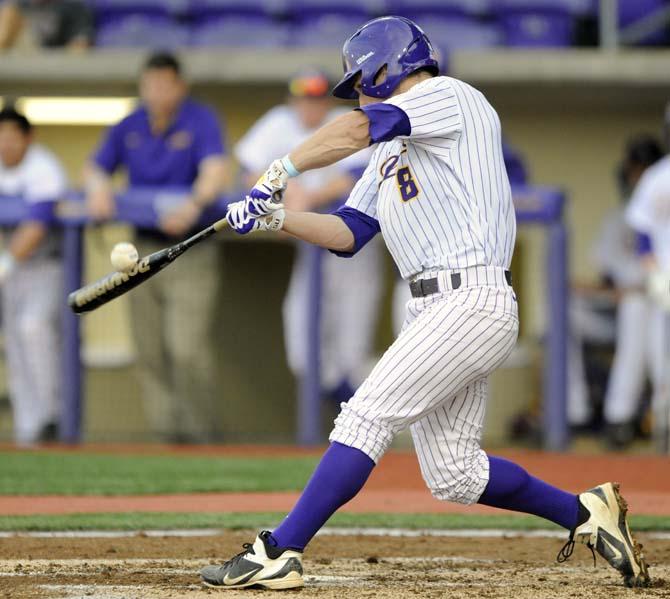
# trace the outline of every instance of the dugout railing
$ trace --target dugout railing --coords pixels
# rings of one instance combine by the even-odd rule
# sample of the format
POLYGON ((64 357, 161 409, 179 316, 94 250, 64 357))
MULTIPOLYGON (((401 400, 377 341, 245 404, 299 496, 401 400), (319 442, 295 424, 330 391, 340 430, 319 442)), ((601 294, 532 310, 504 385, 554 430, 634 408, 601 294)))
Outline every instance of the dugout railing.
MULTIPOLYGON (((565 450, 569 441, 566 404, 567 391, 568 287, 567 230, 564 220, 565 194, 559 189, 543 187, 515 188, 514 194, 517 222, 521 225, 541 226, 546 230, 545 259, 546 268, 545 281, 546 325, 543 382, 543 435, 545 448, 553 450, 565 450)), ((309 374, 303 380, 299 391, 296 430, 297 443, 304 445, 322 443, 319 338, 322 249, 310 247, 311 268, 309 325, 305 333, 308 337, 309 374)), ((78 443, 82 437, 81 425, 84 406, 82 394, 83 383, 81 355, 81 317, 73 314, 63 301, 63 399, 60 432, 61 440, 67 443, 78 443)), ((90 223, 84 213, 80 194, 73 194, 60 204, 57 214, 63 229, 64 295, 81 286, 84 260, 83 249, 83 230, 90 223)), ((184 189, 167 189, 133 188, 117 196, 117 220, 145 228, 155 228, 161 213, 183 199, 189 192, 184 189)), ((1 197, 0 226, 13 226, 25 219, 28 211, 20 198, 1 197)), ((225 214, 226 200, 222 199, 204 213, 201 225, 205 226, 225 214)))

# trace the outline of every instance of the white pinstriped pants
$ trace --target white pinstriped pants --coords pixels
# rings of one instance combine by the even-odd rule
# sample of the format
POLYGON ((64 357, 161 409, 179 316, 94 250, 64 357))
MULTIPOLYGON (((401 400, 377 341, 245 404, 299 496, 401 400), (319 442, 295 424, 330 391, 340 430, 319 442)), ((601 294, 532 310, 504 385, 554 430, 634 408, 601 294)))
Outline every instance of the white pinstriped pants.
POLYGON ((395 434, 410 426, 423 477, 434 496, 439 499, 469 504, 478 500, 488 481, 488 459, 480 446, 488 385, 488 375, 502 363, 515 344, 518 332, 518 320, 516 298, 512 289, 505 281, 503 268, 474 267, 461 270, 461 286, 456 290, 450 290, 449 273, 442 270, 439 275, 443 291, 427 297, 410 300, 407 305, 407 318, 403 330, 349 402, 344 404, 329 439, 359 449, 377 462, 388 448, 395 434))
POLYGON ((20 444, 35 443, 43 426, 60 418, 61 381, 60 377, 61 349, 61 334, 60 323, 63 281, 63 268, 59 260, 35 258, 17 266, 2 287, 0 295, 2 300, 2 321, 5 338, 5 348, 8 371, 8 384, 13 413, 15 441, 20 444))

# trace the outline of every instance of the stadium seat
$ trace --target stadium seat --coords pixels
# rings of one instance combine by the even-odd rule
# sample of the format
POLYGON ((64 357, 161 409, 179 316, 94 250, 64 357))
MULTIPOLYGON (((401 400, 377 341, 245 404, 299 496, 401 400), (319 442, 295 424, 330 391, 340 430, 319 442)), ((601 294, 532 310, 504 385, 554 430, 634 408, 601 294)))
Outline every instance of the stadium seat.
POLYGON ((99 25, 115 20, 122 19, 126 17, 134 15, 151 16, 162 16, 167 17, 170 15, 172 8, 177 6, 176 0, 169 0, 164 2, 159 0, 142 0, 135 2, 131 0, 90 0, 90 5, 94 13, 96 22, 99 25))
POLYGON ((209 19, 213 18, 241 16, 260 17, 267 17, 284 12, 284 0, 190 0, 188 3, 187 15, 192 21, 203 24, 209 19))
POLYGON ((498 22, 486 22, 479 19, 463 16, 444 17, 439 15, 425 14, 416 18, 416 22, 422 27, 434 44, 444 51, 449 51, 461 48, 487 48, 501 45, 504 41, 504 34, 498 22))
POLYGON ((189 33, 187 28, 179 24, 169 17, 156 15, 149 15, 135 14, 116 18, 99 26, 96 35, 96 46, 101 47, 164 48, 174 48, 188 45, 189 33))
POLYGON ((361 24, 373 17, 369 6, 362 2, 354 0, 293 0, 286 5, 286 16, 293 21, 309 21, 313 22, 325 17, 338 17, 344 19, 357 19, 361 24))
POLYGON ((237 16, 210 18, 192 27, 190 37, 190 45, 201 47, 247 47, 251 46, 260 47, 275 47, 288 45, 289 29, 288 25, 280 22, 274 21, 266 17, 254 16, 237 16))
POLYGON ((566 0, 502 0, 494 5, 499 22, 505 33, 505 44, 514 47, 565 47, 571 45, 573 34, 573 16, 571 12, 572 1, 566 0))
MULTIPOLYGON (((668 6, 668 2, 664 0, 619 0, 619 26, 622 28, 632 24, 661 8, 668 6)), ((657 45, 667 43, 668 39, 668 27, 664 26, 642 38, 636 45, 657 45)))
POLYGON ((340 48, 346 39, 352 35, 368 18, 364 16, 327 14, 320 16, 305 17, 294 24, 291 31, 291 44, 298 46, 329 47, 340 48))
POLYGON ((488 13, 492 0, 387 0, 384 12, 388 14, 397 14, 411 18, 415 17, 418 18, 422 15, 461 16, 465 16, 480 15, 488 13))

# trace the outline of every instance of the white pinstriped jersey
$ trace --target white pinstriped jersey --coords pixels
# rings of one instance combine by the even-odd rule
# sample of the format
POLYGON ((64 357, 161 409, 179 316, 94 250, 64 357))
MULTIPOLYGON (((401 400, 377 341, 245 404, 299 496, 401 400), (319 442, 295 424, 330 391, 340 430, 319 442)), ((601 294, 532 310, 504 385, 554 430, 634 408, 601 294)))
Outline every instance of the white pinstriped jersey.
POLYGON ((477 265, 510 267, 516 231, 516 223, 509 182, 504 164, 501 142, 501 125, 497 114, 482 93, 462 81, 448 77, 435 77, 418 83, 406 92, 385 101, 402 109, 408 115, 412 133, 379 144, 365 172, 350 195, 347 205, 378 219, 385 242, 403 277, 407 279, 421 272, 440 269, 454 270, 477 265))

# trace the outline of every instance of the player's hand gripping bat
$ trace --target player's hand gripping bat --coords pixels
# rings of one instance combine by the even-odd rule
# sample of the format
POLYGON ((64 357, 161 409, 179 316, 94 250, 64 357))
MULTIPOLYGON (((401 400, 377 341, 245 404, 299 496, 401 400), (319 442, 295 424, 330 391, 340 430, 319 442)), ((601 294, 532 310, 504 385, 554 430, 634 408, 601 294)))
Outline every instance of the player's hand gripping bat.
POLYGON ((227 221, 224 217, 186 240, 141 258, 128 272, 114 272, 92 283, 70 293, 68 297, 68 304, 75 313, 81 313, 91 311, 124 294, 155 275, 189 249, 227 226, 227 221))

